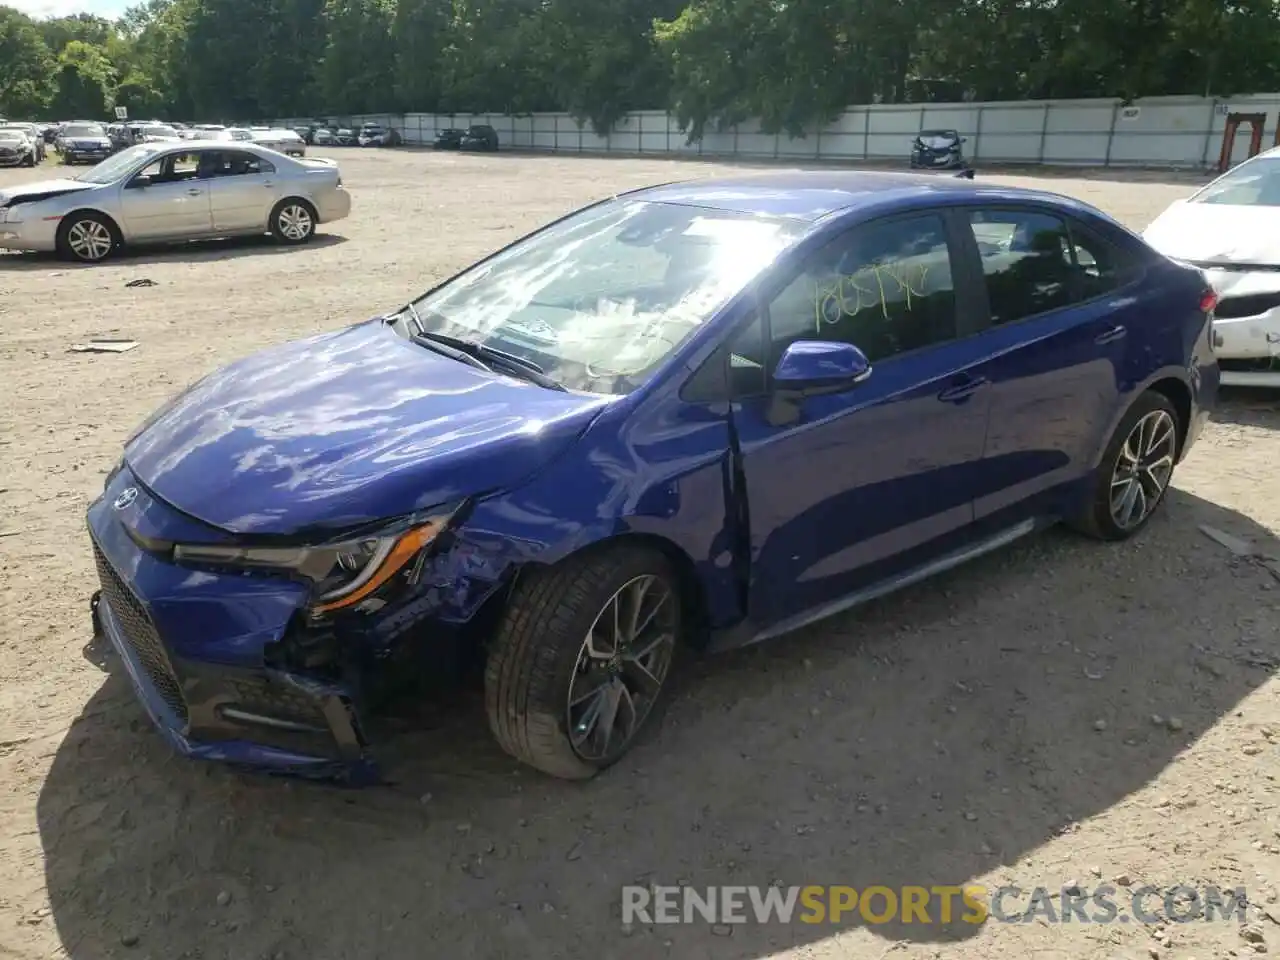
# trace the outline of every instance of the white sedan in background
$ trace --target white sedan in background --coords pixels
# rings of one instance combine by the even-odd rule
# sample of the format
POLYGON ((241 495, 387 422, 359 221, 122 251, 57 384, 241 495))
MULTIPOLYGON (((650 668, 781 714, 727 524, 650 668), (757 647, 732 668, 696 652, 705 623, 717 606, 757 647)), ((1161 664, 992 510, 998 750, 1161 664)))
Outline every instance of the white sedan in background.
POLYGON ((1220 297, 1215 312, 1214 343, 1224 385, 1280 388, 1280 148, 1275 148, 1238 165, 1185 200, 1176 201, 1144 231, 1144 240, 1166 256, 1201 268, 1220 297))
POLYGON ((319 224, 345 218, 350 213, 351 197, 343 188, 339 168, 332 160, 291 158, 252 142, 187 141, 176 144, 146 142, 119 152, 77 178, 30 183, 0 191, 0 249, 56 251, 67 259, 90 263, 103 260, 124 245, 270 233, 282 244, 302 244, 312 239, 319 224))

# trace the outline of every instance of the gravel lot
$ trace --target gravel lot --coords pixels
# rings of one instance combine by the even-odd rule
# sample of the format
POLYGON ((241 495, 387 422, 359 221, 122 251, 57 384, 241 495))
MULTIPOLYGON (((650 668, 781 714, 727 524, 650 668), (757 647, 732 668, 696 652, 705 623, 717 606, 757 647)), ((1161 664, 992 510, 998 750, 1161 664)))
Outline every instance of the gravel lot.
MULTIPOLYGON (((172 758, 121 680, 95 666, 87 601, 96 583, 82 517, 129 429, 170 394, 220 364, 272 343, 362 319, 552 216, 621 189, 728 169, 662 160, 337 152, 354 199, 353 215, 301 250, 243 241, 135 254, 94 269, 29 256, 0 256, 0 660, 0 955, 13 957, 442 958, 963 957, 1210 958, 1280 949, 1280 816, 1275 778, 1280 771, 1280 581, 1260 563, 1235 557, 1199 531, 1207 523, 1280 556, 1280 406, 1269 396, 1231 396, 1177 477, 1168 507, 1135 543, 1105 547, 1055 531, 790 639, 697 664, 684 676, 661 728, 628 762, 585 786, 555 782, 514 766, 490 743, 478 695, 462 691, 424 709, 425 723, 395 740, 397 784, 361 793, 253 778, 172 758), (621 883, 922 885, 1015 883, 1026 891, 1119 878, 1141 885, 1210 884, 1248 889, 1258 924, 935 923, 762 926, 620 926, 621 883), (122 356, 67 353, 68 345, 96 336, 133 337, 142 346, 122 356)), ((1089 180, 1055 175, 1049 186, 1096 203, 1139 228, 1190 184, 1102 174, 1089 180)), ((0 187, 50 174, 0 170, 0 187)))

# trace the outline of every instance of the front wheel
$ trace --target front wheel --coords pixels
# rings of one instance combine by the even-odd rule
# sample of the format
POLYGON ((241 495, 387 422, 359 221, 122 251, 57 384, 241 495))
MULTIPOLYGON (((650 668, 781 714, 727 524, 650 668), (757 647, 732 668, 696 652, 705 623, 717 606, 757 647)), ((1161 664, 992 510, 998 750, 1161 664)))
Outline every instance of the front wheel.
POLYGON ((87 211, 70 215, 62 220, 56 239, 57 250, 64 258, 84 263, 95 263, 103 261, 116 250, 121 242, 113 224, 99 214, 87 211))
POLYGON ((636 742, 660 700, 675 658, 684 618, 678 581, 663 555, 644 548, 624 546, 521 575, 509 601, 486 665, 485 698, 490 727, 501 747, 512 756, 548 774, 565 779, 586 779, 620 759, 636 742))
POLYGON ((306 243, 314 236, 317 218, 314 208, 306 201, 294 197, 280 202, 273 210, 270 217, 270 231, 278 242, 291 245, 306 243))
POLYGON ((1096 539, 1116 541, 1131 537, 1147 524, 1165 497, 1181 447, 1181 431, 1179 414, 1170 399, 1157 391, 1148 391, 1139 396, 1117 427, 1092 480, 1092 495, 1084 513, 1073 520, 1073 526, 1096 539))

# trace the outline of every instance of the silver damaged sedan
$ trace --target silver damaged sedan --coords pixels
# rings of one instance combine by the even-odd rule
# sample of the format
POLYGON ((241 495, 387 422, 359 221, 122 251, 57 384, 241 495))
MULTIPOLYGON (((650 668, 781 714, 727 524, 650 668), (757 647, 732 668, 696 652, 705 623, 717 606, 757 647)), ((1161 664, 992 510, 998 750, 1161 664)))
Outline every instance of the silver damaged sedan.
POLYGON ((219 141, 184 141, 180 143, 143 143, 121 151, 74 179, 44 181, 0 190, 0 249, 56 251, 67 259, 91 263, 103 260, 127 243, 153 243, 270 233, 281 243, 295 245, 310 241, 318 225, 347 217, 352 206, 337 165, 331 160, 294 158, 251 143, 219 141))

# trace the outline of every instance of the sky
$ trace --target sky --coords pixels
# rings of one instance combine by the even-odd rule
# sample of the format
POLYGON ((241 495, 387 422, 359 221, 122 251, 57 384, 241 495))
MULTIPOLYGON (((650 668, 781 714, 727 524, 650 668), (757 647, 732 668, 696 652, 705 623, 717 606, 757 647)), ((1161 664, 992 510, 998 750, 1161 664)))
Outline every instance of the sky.
POLYGON ((32 16, 42 17, 72 15, 83 11, 110 18, 119 17, 135 0, 3 0, 4 5, 16 8, 32 16))

